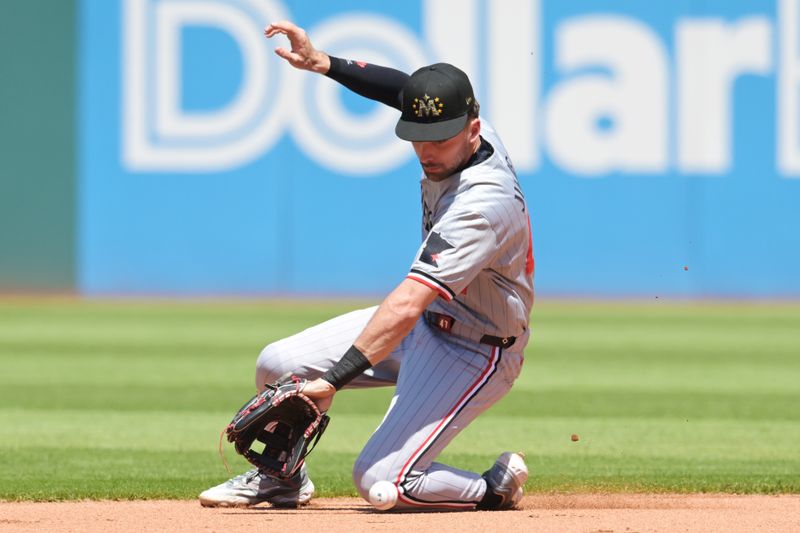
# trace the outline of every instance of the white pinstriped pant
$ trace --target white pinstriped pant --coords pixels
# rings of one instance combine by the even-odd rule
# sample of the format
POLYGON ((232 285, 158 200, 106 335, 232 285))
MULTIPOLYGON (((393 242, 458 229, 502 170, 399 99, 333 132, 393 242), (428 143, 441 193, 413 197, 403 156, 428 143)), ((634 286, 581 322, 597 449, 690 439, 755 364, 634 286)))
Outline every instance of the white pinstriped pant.
MULTIPOLYGON (((453 336, 430 327, 421 318, 412 331, 386 359, 351 382, 347 388, 377 387, 396 384, 396 391, 383 421, 364 447, 353 468, 353 480, 361 496, 367 499, 370 486, 380 480, 389 480, 398 486, 400 496, 396 508, 472 508, 484 496, 486 484, 479 474, 461 470, 433 461, 461 429, 505 395, 518 375, 522 364, 522 351, 527 339, 519 339, 512 352, 453 336)), ((377 307, 347 313, 272 344, 262 350, 257 362, 256 383, 260 390, 287 372, 309 379, 317 378, 339 360, 363 330, 377 307)))

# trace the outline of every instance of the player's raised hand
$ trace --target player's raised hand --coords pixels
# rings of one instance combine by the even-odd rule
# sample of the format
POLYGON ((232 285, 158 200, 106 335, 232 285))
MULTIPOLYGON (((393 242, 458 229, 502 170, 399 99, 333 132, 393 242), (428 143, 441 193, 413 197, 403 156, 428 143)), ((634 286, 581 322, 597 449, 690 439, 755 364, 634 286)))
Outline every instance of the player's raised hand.
POLYGON ((330 69, 330 59, 327 54, 314 48, 305 30, 289 21, 280 21, 268 25, 263 32, 267 39, 279 34, 286 35, 291 45, 291 50, 281 47, 275 48, 275 53, 296 68, 324 74, 330 69))

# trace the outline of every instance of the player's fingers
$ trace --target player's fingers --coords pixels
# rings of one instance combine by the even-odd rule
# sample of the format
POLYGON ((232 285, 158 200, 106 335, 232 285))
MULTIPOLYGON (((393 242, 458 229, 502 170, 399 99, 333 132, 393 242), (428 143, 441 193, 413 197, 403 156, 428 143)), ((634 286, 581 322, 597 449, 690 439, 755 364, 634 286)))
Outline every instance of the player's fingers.
POLYGON ((303 65, 305 61, 304 57, 296 53, 290 51, 284 48, 276 48, 275 53, 280 57, 286 60, 292 64, 299 66, 303 65))
POLYGON ((282 33, 284 33, 279 30, 273 29, 274 28, 266 27, 263 33, 265 37, 270 38, 271 38, 277 34, 282 33))
POLYGON ((285 48, 279 47, 275 49, 275 53, 280 57, 282 58, 290 61, 296 59, 297 54, 295 54, 285 48))
POLYGON ((264 31, 264 35, 268 38, 270 38, 277 34, 284 34, 287 32, 276 26, 273 22, 265 27, 264 31))
POLYGON ((333 396, 319 400, 314 400, 320 412, 325 413, 330 409, 333 400, 333 396))
POLYGON ((297 36, 302 30, 291 22, 287 20, 270 23, 265 29, 265 34, 268 38, 280 33, 288 36, 291 38, 297 36))

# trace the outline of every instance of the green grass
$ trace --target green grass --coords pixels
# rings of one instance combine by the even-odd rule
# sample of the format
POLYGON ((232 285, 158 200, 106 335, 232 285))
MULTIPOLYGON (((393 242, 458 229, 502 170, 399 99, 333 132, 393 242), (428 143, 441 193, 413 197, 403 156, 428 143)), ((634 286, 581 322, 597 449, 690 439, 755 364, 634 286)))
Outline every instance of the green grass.
MULTIPOLYGON (((727 303, 576 303, 540 300, 533 314, 534 333, 521 377, 510 394, 460 434, 441 459, 463 468, 484 471, 502 449, 526 450, 531 473, 528 491, 647 491, 769 493, 800 492, 800 305, 727 303)), ((5 298, 0 303, 0 499, 39 500, 86 498, 194 498, 199 491, 228 477, 216 450, 220 431, 252 391, 254 360, 263 345, 360 305, 346 302, 210 301, 94 301, 5 298)), ((381 418, 392 390, 344 391, 335 400, 331 426, 308 462, 320 495, 354 495, 349 467, 381 418)), ((236 474, 247 466, 227 445, 226 456, 236 474)))

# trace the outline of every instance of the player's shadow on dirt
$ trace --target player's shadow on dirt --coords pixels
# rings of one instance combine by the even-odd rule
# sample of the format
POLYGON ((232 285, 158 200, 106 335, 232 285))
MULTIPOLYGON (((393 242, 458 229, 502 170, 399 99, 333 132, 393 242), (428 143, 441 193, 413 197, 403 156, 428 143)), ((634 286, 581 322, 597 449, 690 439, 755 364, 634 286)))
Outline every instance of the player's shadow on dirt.
POLYGON ((381 516, 444 513, 457 513, 462 514, 466 511, 457 509, 403 510, 396 510, 388 512, 382 512, 372 508, 368 505, 337 505, 313 504, 299 508, 285 508, 266 506, 261 506, 236 509, 232 509, 223 513, 232 515, 245 514, 286 515, 298 515, 323 513, 350 514, 381 516))

